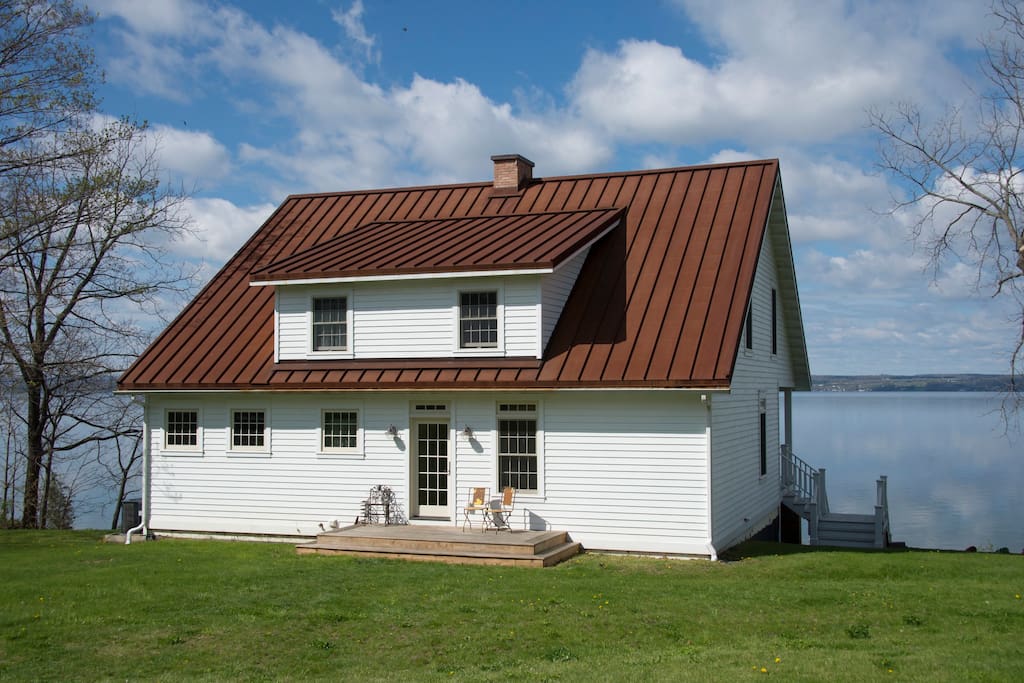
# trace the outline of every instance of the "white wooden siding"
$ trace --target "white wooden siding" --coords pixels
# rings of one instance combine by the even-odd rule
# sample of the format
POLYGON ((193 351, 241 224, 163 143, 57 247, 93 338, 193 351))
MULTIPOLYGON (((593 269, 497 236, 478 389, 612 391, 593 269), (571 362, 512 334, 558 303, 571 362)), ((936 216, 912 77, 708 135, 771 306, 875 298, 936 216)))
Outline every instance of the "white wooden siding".
POLYGON ((767 235, 761 250, 752 296, 753 326, 753 349, 749 350, 741 342, 730 393, 714 395, 712 401, 712 525, 716 547, 727 547, 755 533, 777 514, 780 502, 779 447, 779 389, 794 384, 780 288, 772 241, 767 235), (765 399, 767 431, 767 473, 760 476, 760 456, 759 401, 765 399), (774 287, 778 291, 777 320, 777 354, 771 354, 771 291, 774 287))
POLYGON ((553 273, 544 277, 542 283, 542 316, 541 349, 546 348, 548 342, 560 317, 566 301, 573 287, 589 251, 588 249, 577 255, 571 260, 563 264, 553 273))
MULTIPOLYGON (((333 520, 351 524, 372 485, 384 483, 394 488, 408 513, 410 500, 410 401, 424 402, 424 394, 350 394, 247 395, 150 397, 147 414, 151 429, 153 474, 151 527, 157 531, 176 531, 313 535, 333 520), (227 409, 241 404, 266 407, 271 420, 273 450, 270 455, 242 455, 225 451, 227 409), (321 407, 348 405, 360 409, 364 455, 343 457, 318 455, 317 432, 321 407), (165 407, 172 399, 175 406, 195 406, 205 423, 203 454, 176 455, 160 452, 165 407), (398 440, 385 435, 390 423, 399 428, 398 440)), ((535 402, 539 405, 543 494, 518 496, 515 522, 519 527, 564 529, 588 548, 707 555, 708 529, 706 413, 697 394, 682 392, 567 392, 511 395, 482 393, 431 396, 428 401, 447 402, 452 428, 451 524, 459 525, 468 486, 497 486, 496 411, 498 402, 535 402), (462 434, 467 424, 474 431, 472 440, 462 434)))
POLYGON ((483 355, 512 356, 538 356, 538 275, 501 278, 477 278, 356 283, 335 289, 326 286, 287 285, 278 287, 277 346, 281 360, 297 360, 309 358, 309 308, 311 295, 328 296, 335 292, 350 295, 351 323, 350 356, 357 359, 384 358, 448 357, 458 354, 458 295, 459 291, 498 289, 501 325, 499 335, 504 347, 483 355))

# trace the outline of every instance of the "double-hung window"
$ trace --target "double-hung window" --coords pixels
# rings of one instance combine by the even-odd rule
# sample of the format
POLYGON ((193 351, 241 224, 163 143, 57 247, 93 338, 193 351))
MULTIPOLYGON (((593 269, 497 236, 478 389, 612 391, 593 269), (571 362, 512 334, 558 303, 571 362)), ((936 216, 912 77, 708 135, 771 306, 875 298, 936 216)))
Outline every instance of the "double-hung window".
POLYGON ((499 487, 511 486, 519 490, 531 492, 539 490, 538 469, 537 424, 537 405, 532 403, 503 403, 498 405, 498 481, 499 487))
POLYGON ((165 412, 164 435, 164 450, 196 451, 201 449, 199 429, 199 414, 197 410, 179 409, 170 409, 165 412))
POLYGON ((266 411, 258 409, 248 409, 240 410, 236 409, 231 412, 231 450, 248 451, 267 451, 267 430, 266 411))
POLYGON ((321 434, 321 441, 320 446, 323 453, 337 453, 354 452, 359 446, 358 414, 357 410, 342 410, 328 409, 322 411, 321 434))
POLYGON ((347 297, 317 297, 312 299, 312 350, 316 352, 329 351, 348 351, 348 344, 347 297))
POLYGON ((467 349, 485 349, 498 347, 498 296, 497 291, 460 292, 459 320, 460 348, 467 349))

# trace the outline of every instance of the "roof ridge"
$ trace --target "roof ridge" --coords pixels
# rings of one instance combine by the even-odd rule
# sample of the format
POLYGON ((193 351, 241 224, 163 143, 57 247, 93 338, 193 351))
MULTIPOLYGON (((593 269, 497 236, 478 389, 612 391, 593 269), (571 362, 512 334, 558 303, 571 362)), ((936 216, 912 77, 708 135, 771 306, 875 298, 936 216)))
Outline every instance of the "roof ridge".
MULTIPOLYGON (((626 171, 610 171, 554 176, 534 177, 523 189, 546 182, 632 176, 697 171, 710 169, 773 164, 777 165, 780 160, 776 157, 726 162, 720 162, 626 171)), ((455 183, 443 183, 393 187, 387 188, 369 188, 354 190, 344 190, 308 193, 296 193, 287 195, 281 204, 291 200, 354 195, 381 194, 478 187, 493 187, 493 180, 484 180, 455 183)))

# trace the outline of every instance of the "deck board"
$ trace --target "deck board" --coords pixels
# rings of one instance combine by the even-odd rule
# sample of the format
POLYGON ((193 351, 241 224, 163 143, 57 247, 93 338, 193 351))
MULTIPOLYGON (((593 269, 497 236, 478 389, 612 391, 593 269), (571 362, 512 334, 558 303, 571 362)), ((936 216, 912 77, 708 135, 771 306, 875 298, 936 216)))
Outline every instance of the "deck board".
POLYGON ((457 527, 425 525, 357 525, 319 534, 315 542, 297 545, 296 549, 299 554, 343 554, 371 557, 466 564, 485 564, 509 566, 551 566, 581 552, 580 544, 572 541, 564 531, 483 531, 476 529, 463 531, 457 527))

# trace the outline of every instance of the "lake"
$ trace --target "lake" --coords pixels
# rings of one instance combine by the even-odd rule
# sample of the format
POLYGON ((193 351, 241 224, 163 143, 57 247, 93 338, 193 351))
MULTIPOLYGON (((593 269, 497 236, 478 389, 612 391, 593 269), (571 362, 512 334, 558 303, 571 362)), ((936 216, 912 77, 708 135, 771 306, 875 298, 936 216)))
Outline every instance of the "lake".
POLYGON ((870 392, 814 392, 793 394, 793 447, 796 454, 812 466, 826 469, 828 499, 833 512, 873 513, 876 478, 887 474, 892 538, 913 547, 963 549, 974 544, 980 551, 1007 547, 1015 554, 1024 549, 1024 437, 1006 437, 998 410, 1000 397, 992 393, 870 392))

